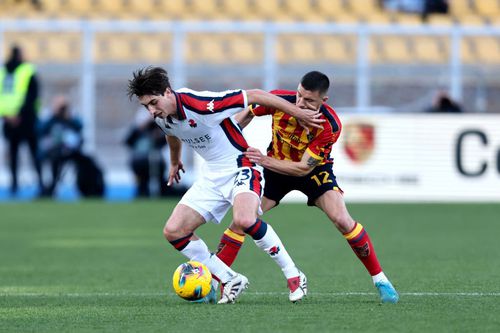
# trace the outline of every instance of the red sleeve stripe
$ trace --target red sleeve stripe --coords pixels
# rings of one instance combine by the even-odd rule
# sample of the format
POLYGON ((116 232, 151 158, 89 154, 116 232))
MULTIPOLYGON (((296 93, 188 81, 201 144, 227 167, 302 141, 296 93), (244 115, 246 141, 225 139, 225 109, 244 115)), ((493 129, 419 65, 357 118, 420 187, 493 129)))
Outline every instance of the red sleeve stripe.
POLYGON ((246 151, 249 146, 238 127, 232 122, 230 118, 226 118, 220 125, 229 140, 234 147, 240 151, 246 151))
POLYGON ((209 114, 214 113, 221 112, 227 109, 234 108, 241 108, 245 107, 244 102, 244 93, 240 90, 221 96, 216 97, 212 96, 202 96, 196 95, 189 93, 180 93, 180 98, 183 106, 196 113, 203 114, 209 114))

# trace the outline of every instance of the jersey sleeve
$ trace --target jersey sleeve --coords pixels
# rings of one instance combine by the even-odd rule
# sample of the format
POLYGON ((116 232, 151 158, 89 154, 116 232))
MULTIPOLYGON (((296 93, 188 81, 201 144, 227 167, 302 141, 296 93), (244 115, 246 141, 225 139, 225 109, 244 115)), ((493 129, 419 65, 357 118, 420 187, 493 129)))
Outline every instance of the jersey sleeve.
POLYGON ((272 115, 274 113, 275 109, 259 105, 250 105, 249 108, 252 113, 256 116, 272 115))
POLYGON ((198 114, 202 117, 205 124, 212 126, 218 125, 225 119, 240 112, 248 106, 246 91, 244 90, 228 90, 220 92, 213 92, 207 91, 197 92, 187 89, 183 89, 178 91, 180 95, 182 106, 198 114))
POLYGON ((340 130, 333 132, 328 130, 324 130, 310 142, 306 150, 308 154, 312 157, 317 160, 323 160, 328 157, 331 152, 333 144, 336 142, 340 134, 340 130))

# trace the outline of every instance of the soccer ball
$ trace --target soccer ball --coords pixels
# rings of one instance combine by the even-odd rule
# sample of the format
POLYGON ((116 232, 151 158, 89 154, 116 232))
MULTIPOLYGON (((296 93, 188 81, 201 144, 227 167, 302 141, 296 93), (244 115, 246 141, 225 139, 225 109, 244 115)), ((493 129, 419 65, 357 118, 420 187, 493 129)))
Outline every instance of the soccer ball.
POLYGON ((199 300, 207 295, 211 289, 211 283, 212 277, 211 273, 205 265, 199 262, 193 261, 189 261, 178 266, 173 275, 173 287, 177 295, 184 299, 191 301, 199 300))

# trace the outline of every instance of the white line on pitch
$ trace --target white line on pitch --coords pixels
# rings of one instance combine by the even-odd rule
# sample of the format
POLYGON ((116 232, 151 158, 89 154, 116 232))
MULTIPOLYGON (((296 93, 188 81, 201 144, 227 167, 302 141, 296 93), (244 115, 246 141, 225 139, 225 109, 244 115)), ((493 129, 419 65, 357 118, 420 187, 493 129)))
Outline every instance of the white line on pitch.
MULTIPOLYGON (((42 292, 38 293, 20 292, 0 292, 0 297, 151 297, 170 296, 175 294, 173 293, 113 293, 109 292, 85 293, 62 293, 52 292, 48 293, 42 292)), ((500 292, 401 292, 400 295, 405 296, 428 297, 426 296, 445 297, 496 297, 500 296, 500 292)), ((377 293, 371 292, 334 292, 330 293, 314 292, 310 292, 309 296, 368 296, 377 295, 377 293)), ((288 295, 288 292, 245 292, 245 294, 252 295, 288 295)))

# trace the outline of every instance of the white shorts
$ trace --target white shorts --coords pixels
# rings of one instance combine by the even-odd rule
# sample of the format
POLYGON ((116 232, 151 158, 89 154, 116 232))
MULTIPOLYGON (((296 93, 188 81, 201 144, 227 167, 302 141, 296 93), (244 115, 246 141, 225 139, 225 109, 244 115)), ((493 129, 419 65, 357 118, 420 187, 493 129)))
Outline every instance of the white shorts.
MULTIPOLYGON (((254 167, 243 167, 229 173, 222 173, 215 178, 203 176, 194 182, 192 186, 184 195, 178 203, 183 204, 193 209, 202 215, 206 222, 211 221, 217 224, 221 222, 227 212, 232 206, 236 195, 242 193, 253 193, 259 198, 259 202, 263 194, 264 181, 262 169, 259 165, 254 167)), ((261 216, 262 212, 260 202, 257 213, 261 216)))

